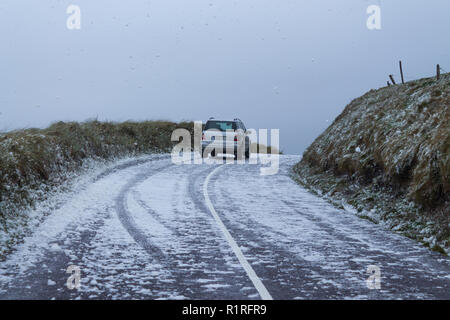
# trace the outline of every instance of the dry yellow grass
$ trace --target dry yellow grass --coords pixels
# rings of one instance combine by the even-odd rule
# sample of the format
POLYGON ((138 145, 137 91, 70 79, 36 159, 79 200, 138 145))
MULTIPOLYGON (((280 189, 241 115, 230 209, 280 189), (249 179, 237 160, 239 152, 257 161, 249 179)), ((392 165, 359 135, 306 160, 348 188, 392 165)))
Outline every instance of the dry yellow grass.
POLYGON ((251 147, 253 149, 251 150, 256 150, 256 153, 278 154, 282 154, 282 152, 276 148, 271 146, 262 145, 257 143, 252 143, 251 147))

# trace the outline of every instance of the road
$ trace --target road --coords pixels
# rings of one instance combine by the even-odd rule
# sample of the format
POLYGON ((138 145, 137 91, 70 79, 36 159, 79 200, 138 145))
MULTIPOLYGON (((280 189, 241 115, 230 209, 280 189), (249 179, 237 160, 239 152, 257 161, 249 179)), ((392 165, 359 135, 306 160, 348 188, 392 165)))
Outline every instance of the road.
POLYGON ((260 164, 227 164, 175 165, 167 156, 127 162, 100 174, 67 198, 0 266, 0 299, 7 299, 319 299, 450 299, 450 259, 429 250, 411 240, 388 231, 345 210, 338 209, 302 188, 290 178, 290 167, 300 159, 295 156, 281 156, 279 173, 271 176, 260 176, 260 164), (372 265, 380 269, 380 289, 369 289, 366 282, 369 276, 367 268, 372 265), (77 266, 81 270, 79 288, 69 289, 66 284, 70 274, 66 272, 69 266, 77 266))

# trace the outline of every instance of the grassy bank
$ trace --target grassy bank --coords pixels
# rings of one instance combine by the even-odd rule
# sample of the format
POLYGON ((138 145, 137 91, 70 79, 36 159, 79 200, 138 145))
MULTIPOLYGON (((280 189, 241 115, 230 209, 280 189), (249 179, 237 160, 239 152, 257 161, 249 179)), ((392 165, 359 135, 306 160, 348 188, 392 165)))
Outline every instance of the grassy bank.
POLYGON ((283 152, 277 148, 276 147, 268 146, 256 143, 252 143, 251 148, 253 149, 250 149, 256 152, 256 153, 271 154, 283 154, 283 152))
POLYGON ((0 256, 21 239, 28 224, 27 210, 44 200, 55 190, 64 186, 71 175, 81 169, 87 161, 119 159, 125 157, 153 153, 169 152, 174 143, 170 141, 172 132, 177 128, 185 128, 193 132, 193 123, 176 123, 161 121, 133 122, 115 123, 109 122, 89 121, 84 123, 68 122, 58 122, 45 129, 34 129, 18 130, 0 134, 0 256))
POLYGON ((447 252, 450 244, 450 149, 450 75, 446 74, 438 81, 434 78, 428 78, 371 91, 351 102, 329 127, 313 143, 305 152, 301 162, 294 167, 295 178, 309 188, 323 195, 335 203, 347 203, 353 206, 360 216, 377 223, 383 223, 392 229, 424 243, 437 251, 447 252))

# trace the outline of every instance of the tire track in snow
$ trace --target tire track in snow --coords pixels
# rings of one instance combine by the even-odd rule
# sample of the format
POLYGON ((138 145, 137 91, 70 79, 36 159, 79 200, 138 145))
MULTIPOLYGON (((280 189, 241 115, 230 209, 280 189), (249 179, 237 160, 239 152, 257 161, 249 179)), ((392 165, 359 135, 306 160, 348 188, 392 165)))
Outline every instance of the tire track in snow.
POLYGON ((162 265, 167 267, 168 270, 173 277, 174 281, 177 285, 174 289, 185 298, 191 295, 192 291, 189 286, 185 284, 185 279, 178 265, 176 257, 172 257, 168 252, 162 250, 156 243, 152 242, 148 235, 139 228, 128 209, 127 202, 127 196, 137 185, 149 179, 153 176, 175 166, 171 161, 170 163, 157 168, 153 168, 150 172, 142 175, 138 174, 129 182, 123 187, 116 199, 116 212, 119 220, 123 226, 136 243, 140 246, 155 260, 162 265))
POLYGON ((211 188, 211 196, 224 222, 237 241, 244 246, 243 250, 259 275, 263 277, 268 288, 275 297, 289 298, 339 299, 343 297, 381 299, 389 297, 401 297, 405 299, 413 299, 419 297, 448 297, 445 287, 448 280, 445 275, 445 265, 438 263, 439 255, 427 252, 408 239, 394 235, 349 213, 340 212, 320 199, 304 191, 297 190, 298 186, 287 180, 287 175, 273 178, 257 178, 250 180, 253 168, 236 167, 221 171, 220 178, 212 179, 211 188), (380 291, 370 291, 365 287, 366 267, 370 263, 382 266, 384 288, 380 291), (248 195, 254 190, 259 190, 257 200, 249 201, 248 195), (301 231, 303 221, 313 229, 301 231), (298 225, 300 233, 291 230, 291 225, 298 225), (236 190, 248 190, 243 194, 238 194, 236 190), (432 267, 430 272, 420 264, 432 267), (267 224, 271 216, 274 224, 267 224), (274 181, 279 186, 284 188, 274 188, 274 181), (316 237, 309 242, 312 234, 316 237), (270 203, 270 208, 264 207, 270 203), (322 259, 316 261, 316 256, 322 259), (267 252, 261 248, 268 248, 267 252))
MULTIPOLYGON (((290 251, 285 241, 292 245, 291 240, 286 238, 286 234, 262 224, 252 217, 250 212, 243 212, 236 200, 231 198, 227 192, 216 187, 217 181, 226 181, 229 171, 222 170, 220 177, 211 180, 210 194, 214 198, 226 199, 227 211, 222 213, 221 218, 238 243, 244 248, 247 257, 253 264, 255 269, 264 280, 272 295, 276 299, 319 299, 325 297, 332 297, 349 296, 352 290, 348 288, 340 288, 324 286, 317 287, 317 281, 310 281, 319 274, 325 274, 324 270, 290 251), (245 215, 245 219, 236 216, 232 220, 227 214, 231 212, 245 215), (275 236, 279 240, 275 242, 270 240, 275 236), (220 193, 216 194, 219 189, 220 193)), ((339 280, 339 275, 332 275, 333 282, 339 280)), ((280 213, 291 208, 278 207, 280 213)), ((222 187, 229 184, 225 182, 219 185, 222 187)), ((250 173, 260 175, 258 172, 250 173)), ((251 170, 259 170, 257 167, 251 170)))
POLYGON ((147 252, 154 257, 156 257, 160 263, 167 264, 168 258, 166 254, 157 246, 150 241, 145 233, 142 232, 133 219, 130 214, 127 207, 127 195, 134 186, 167 168, 174 166, 170 163, 143 175, 138 175, 124 186, 116 199, 116 209, 117 215, 121 223, 133 239, 137 243, 147 252))
POLYGON ((176 264, 177 271, 182 279, 177 283, 190 291, 189 296, 206 299, 253 299, 259 296, 242 268, 210 213, 201 199, 202 193, 199 181, 203 181, 207 174, 217 167, 198 167, 175 166, 171 172, 163 172, 161 176, 153 176, 142 186, 132 188, 134 201, 148 214, 172 233, 173 237, 167 239, 165 250, 166 254, 171 257, 176 264), (146 190, 153 180, 155 184, 161 186, 162 190, 146 190), (166 180, 169 185, 176 184, 172 187, 174 192, 169 194, 165 193, 167 186, 165 186, 166 180), (171 208, 160 207, 160 203, 171 203, 171 208))

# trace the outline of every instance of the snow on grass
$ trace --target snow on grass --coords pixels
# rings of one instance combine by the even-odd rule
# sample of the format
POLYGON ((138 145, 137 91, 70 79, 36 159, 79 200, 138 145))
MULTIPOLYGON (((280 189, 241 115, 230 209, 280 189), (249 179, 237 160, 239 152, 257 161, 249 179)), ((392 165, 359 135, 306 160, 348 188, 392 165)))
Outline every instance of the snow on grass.
POLYGON ((325 197, 340 207, 354 206, 358 215, 373 222, 383 224, 440 251, 449 250, 450 240, 450 211, 449 202, 450 186, 447 178, 450 171, 449 130, 450 104, 450 74, 446 74, 439 82, 430 78, 409 82, 405 84, 372 90, 363 96, 352 101, 325 132, 321 134, 305 152, 302 161, 294 167, 295 176, 308 188, 325 197))

